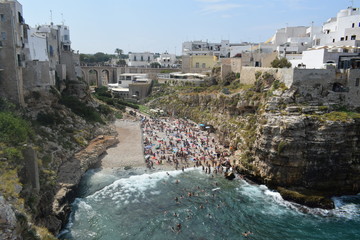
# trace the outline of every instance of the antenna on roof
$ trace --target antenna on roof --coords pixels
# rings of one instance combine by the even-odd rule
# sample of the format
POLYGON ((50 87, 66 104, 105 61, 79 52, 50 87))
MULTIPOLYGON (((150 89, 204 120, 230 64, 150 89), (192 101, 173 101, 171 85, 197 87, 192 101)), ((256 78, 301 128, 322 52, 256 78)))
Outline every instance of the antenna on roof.
POLYGON ((63 26, 65 22, 64 18, 63 13, 61 13, 62 20, 62 24, 63 26))
POLYGON ((354 5, 354 0, 350 0, 351 4, 351 7, 355 6, 354 5))
POLYGON ((52 26, 53 24, 53 17, 52 10, 50 10, 50 22, 52 26))

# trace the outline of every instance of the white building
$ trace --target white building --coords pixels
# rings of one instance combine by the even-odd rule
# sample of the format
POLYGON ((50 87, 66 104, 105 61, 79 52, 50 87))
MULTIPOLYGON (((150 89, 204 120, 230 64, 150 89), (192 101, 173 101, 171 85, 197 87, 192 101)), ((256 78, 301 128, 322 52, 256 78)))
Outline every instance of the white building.
POLYGON ((307 32, 308 27, 304 26, 299 26, 295 27, 289 27, 278 29, 273 37, 271 41, 271 43, 277 46, 290 42, 289 39, 300 38, 310 38, 310 34, 309 36, 307 32))
POLYGON ((174 67, 174 66, 176 62, 176 55, 174 54, 169 54, 168 52, 164 52, 166 53, 161 54, 159 58, 157 58, 157 62, 161 65, 161 67, 167 68, 174 67))
POLYGON ((313 46, 347 46, 360 47, 360 15, 359 8, 355 8, 349 7, 350 8, 339 11, 336 17, 330 18, 327 22, 323 24, 322 32, 314 35, 313 42, 313 46))
POLYGON ((235 44, 229 47, 230 53, 230 57, 235 57, 235 56, 244 52, 248 52, 252 51, 252 49, 253 45, 249 43, 245 43, 236 45, 235 44))
POLYGON ((196 41, 184 42, 182 45, 182 54, 186 56, 201 55, 207 55, 221 57, 229 57, 230 55, 230 44, 229 40, 222 40, 221 43, 212 43, 200 41, 196 41))
POLYGON ((359 54, 344 51, 345 49, 337 47, 324 47, 319 49, 308 50, 303 52, 301 60, 295 60, 297 61, 288 60, 292 63, 293 67, 302 67, 310 69, 322 69, 327 68, 330 64, 337 68, 342 69, 355 68, 359 68, 360 66, 357 66, 358 59, 360 58, 359 54))
POLYGON ((150 63, 154 61, 154 53, 147 52, 144 52, 140 53, 129 53, 129 57, 127 60, 127 65, 130 67, 146 67, 150 65, 150 63))
POLYGON ((149 82, 148 75, 146 74, 140 74, 134 73, 136 74, 130 73, 126 73, 124 74, 120 74, 118 80, 118 86, 124 88, 129 88, 129 85, 135 83, 145 83, 149 82))
POLYGON ((48 53, 47 48, 47 38, 46 34, 42 33, 38 33, 36 28, 29 28, 28 31, 28 43, 27 43, 30 53, 29 60, 45 61, 49 61, 48 53))
POLYGON ((274 46, 280 57, 285 57, 290 54, 301 54, 305 50, 312 47, 312 40, 311 36, 313 35, 314 27, 298 26, 296 27, 289 27, 278 29, 273 37, 269 42, 274 46))

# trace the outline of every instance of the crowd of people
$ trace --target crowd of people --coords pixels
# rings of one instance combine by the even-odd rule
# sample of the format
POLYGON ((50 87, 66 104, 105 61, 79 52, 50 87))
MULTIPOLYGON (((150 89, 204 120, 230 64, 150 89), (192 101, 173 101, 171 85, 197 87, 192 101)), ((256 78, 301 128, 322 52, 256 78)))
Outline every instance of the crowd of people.
POLYGON ((207 131, 202 131, 198 125, 186 119, 156 118, 143 117, 141 125, 143 134, 145 162, 149 168, 153 168, 155 164, 159 165, 166 164, 170 164, 177 170, 192 167, 202 167, 203 171, 208 174, 216 174, 231 171, 232 167, 230 160, 230 151, 221 146, 216 140, 214 136, 207 131))

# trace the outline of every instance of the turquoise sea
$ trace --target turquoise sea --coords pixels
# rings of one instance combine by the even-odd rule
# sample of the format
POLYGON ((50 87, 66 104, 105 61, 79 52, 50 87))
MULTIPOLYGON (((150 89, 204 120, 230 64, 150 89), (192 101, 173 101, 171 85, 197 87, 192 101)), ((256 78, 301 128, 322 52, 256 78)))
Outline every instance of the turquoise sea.
POLYGON ((72 205, 72 213, 66 228, 60 234, 61 239, 89 240, 94 239, 100 240, 133 239, 146 240, 151 239, 158 240, 179 239, 218 240, 222 239, 291 240, 301 239, 351 240, 360 239, 360 195, 339 197, 333 199, 336 205, 336 210, 312 209, 284 201, 278 193, 270 190, 266 186, 253 184, 240 179, 229 181, 219 175, 214 177, 204 173, 199 169, 186 169, 185 171, 153 172, 143 169, 118 170, 96 169, 88 172, 82 181, 79 195, 72 205), (247 236, 243 236, 244 232, 252 232, 247 236), (182 224, 179 232, 178 224, 182 224))

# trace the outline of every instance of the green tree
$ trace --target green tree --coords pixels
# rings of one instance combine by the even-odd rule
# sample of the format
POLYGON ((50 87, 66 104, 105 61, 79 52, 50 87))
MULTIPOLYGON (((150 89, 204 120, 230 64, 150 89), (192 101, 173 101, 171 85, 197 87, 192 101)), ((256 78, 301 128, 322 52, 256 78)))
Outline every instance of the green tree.
POLYGON ((117 48, 116 47, 115 52, 118 56, 118 58, 122 59, 123 57, 123 51, 124 50, 117 48))
POLYGON ((117 61, 117 64, 120 66, 126 66, 126 61, 123 59, 121 59, 117 61))
POLYGON ((271 66, 274 68, 289 68, 293 65, 285 58, 281 58, 280 60, 277 56, 271 63, 271 66))
POLYGON ((150 65, 151 68, 161 68, 161 64, 157 62, 152 62, 150 65))

